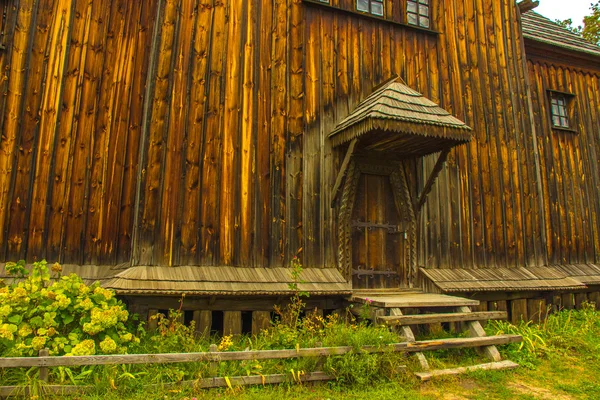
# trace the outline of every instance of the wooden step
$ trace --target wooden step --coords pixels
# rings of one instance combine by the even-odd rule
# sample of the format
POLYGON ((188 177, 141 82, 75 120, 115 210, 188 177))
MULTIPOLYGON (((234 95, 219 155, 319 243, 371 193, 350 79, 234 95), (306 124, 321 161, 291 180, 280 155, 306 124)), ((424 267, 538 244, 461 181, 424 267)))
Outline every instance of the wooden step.
POLYGON ((355 303, 363 304, 367 304, 374 307, 391 308, 428 308, 449 307, 472 306, 479 305, 479 301, 460 297, 429 293, 412 293, 389 294, 381 294, 377 293, 369 294, 364 293, 354 294, 351 301, 355 303))
POLYGON ((452 375, 456 375, 464 373, 471 371, 480 370, 496 370, 513 369, 518 367, 519 365, 509 360, 504 360, 506 361, 495 362, 464 367, 455 368, 449 369, 435 370, 415 373, 415 375, 423 381, 427 381, 435 377, 452 375))
POLYGON ((491 312, 464 312, 450 313, 428 314, 394 316, 381 316, 377 318, 378 323, 383 323, 392 326, 400 326, 426 324, 431 324, 445 322, 474 321, 496 320, 501 319, 507 319, 507 312, 503 311, 495 311, 491 312))
POLYGON ((459 338, 455 338, 428 340, 412 342, 398 343, 400 344, 390 345, 397 348, 397 351, 415 352, 428 351, 444 349, 465 348, 469 348, 487 346, 502 345, 521 342, 523 338, 519 335, 497 335, 495 336, 459 338))

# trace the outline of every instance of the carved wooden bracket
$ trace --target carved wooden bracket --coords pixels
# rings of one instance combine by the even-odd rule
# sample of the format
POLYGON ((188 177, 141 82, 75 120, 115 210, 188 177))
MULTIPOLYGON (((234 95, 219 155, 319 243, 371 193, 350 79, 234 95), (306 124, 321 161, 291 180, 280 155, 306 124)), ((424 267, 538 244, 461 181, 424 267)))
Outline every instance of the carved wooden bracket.
POLYGON ((428 195, 431 191, 434 183, 443 168, 444 163, 447 159, 450 149, 444 149, 441 153, 420 195, 417 201, 414 206, 414 210, 415 214, 419 214, 423 205, 425 204, 428 195))
POLYGON ((332 194, 331 207, 334 208, 336 203, 336 200, 342 187, 342 183, 345 176, 347 172, 350 161, 354 152, 355 147, 357 143, 358 139, 351 140, 351 142, 347 150, 339 172, 336 181, 332 190, 332 194))

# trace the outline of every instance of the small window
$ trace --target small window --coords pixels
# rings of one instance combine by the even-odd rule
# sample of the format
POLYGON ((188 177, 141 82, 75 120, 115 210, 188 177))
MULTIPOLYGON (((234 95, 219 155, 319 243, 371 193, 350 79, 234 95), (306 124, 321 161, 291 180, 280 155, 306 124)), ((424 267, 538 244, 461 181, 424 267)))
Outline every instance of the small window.
POLYGON ((425 28, 430 28, 430 11, 429 0, 407 0, 407 20, 408 24, 414 25, 425 28))
POLYGON ((384 9, 383 0, 357 0, 356 5, 357 11, 367 13, 378 16, 384 16, 384 9))
POLYGON ((570 128, 569 121, 567 110, 567 101, 564 95, 553 94, 551 97, 551 104, 552 122, 555 127, 570 128))
POLYGON ((574 117, 574 95, 571 94, 553 91, 549 91, 550 105, 550 115, 553 128, 568 130, 574 130, 575 124, 574 117))

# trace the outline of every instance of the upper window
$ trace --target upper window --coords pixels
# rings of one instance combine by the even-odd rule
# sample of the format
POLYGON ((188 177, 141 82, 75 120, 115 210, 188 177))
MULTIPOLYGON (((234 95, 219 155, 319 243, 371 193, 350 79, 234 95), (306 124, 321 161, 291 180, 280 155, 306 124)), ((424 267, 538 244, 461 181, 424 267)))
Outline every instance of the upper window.
POLYGON ((357 0, 356 5, 357 11, 368 13, 378 16, 384 16, 384 9, 383 0, 357 0))
POLYGON ((551 94, 551 106, 552 122, 555 127, 570 128, 567 108, 567 100, 565 96, 557 94, 551 94))
POLYGON ((574 130, 575 126, 574 115, 574 95, 571 94, 553 91, 549 91, 550 107, 550 114, 552 126, 559 129, 574 130))
POLYGON ((407 21, 409 24, 419 26, 425 28, 430 28, 430 15, 429 0, 407 0, 407 21))

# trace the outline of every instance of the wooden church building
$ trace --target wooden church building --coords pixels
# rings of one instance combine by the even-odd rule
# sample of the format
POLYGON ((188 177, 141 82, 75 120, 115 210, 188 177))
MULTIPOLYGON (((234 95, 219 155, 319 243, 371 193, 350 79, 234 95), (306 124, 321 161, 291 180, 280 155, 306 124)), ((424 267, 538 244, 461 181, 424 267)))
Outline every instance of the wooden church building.
POLYGON ((177 306, 182 293, 187 317, 215 327, 241 315, 246 331, 249 318, 262 318, 290 293, 290 262, 298 256, 304 268, 300 289, 310 292, 309 305, 325 311, 340 308, 356 293, 419 290, 427 293, 456 294, 480 300, 482 309, 508 310, 514 318, 532 317, 547 305, 579 307, 584 300, 600 301, 600 49, 534 12, 536 1, 497 0, 1 0, 0 9, 0 261, 47 259, 117 292, 142 315, 177 306))

